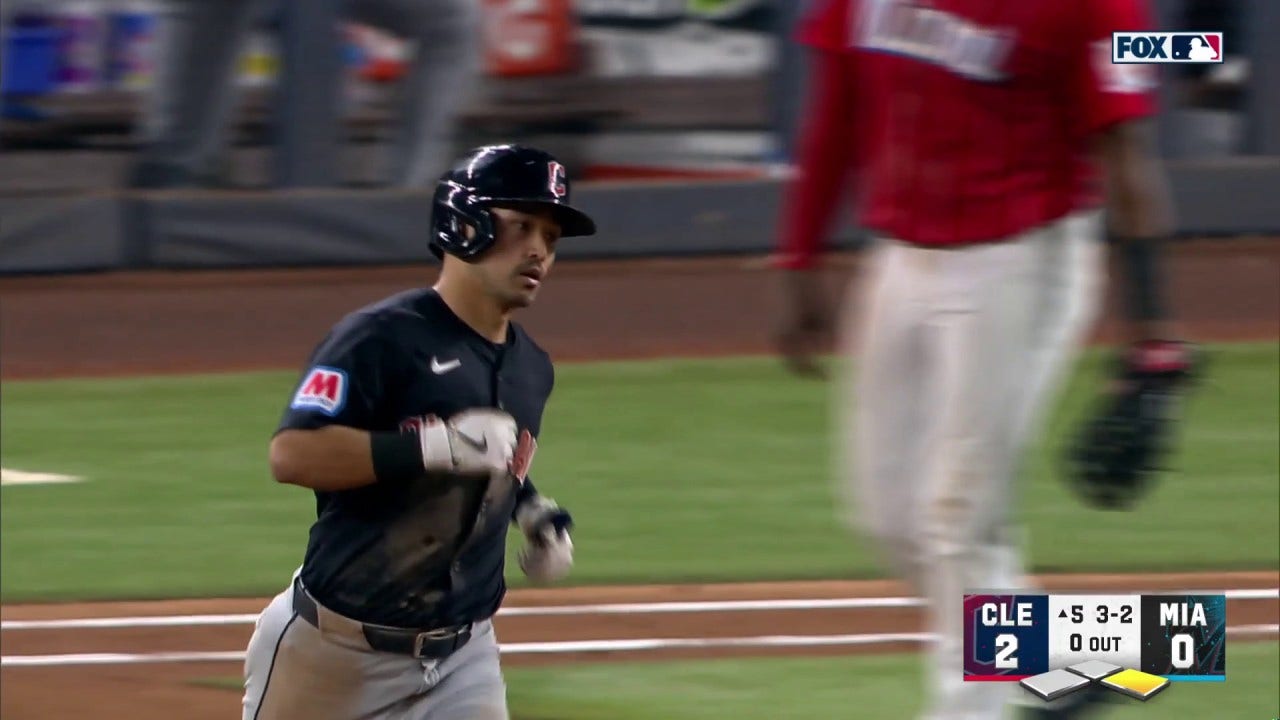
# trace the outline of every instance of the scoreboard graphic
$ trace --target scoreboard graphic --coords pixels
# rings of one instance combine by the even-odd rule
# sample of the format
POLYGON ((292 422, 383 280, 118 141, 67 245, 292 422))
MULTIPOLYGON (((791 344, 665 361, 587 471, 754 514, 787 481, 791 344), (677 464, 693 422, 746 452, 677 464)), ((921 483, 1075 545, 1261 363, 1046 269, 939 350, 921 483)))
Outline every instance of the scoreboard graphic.
POLYGON ((1047 702, 1095 683, 1131 697, 1147 701, 1176 681, 1226 681, 1226 604, 1224 595, 1153 594, 1109 595, 1067 594, 971 594, 964 597, 964 680, 972 682, 1016 682, 1047 702))

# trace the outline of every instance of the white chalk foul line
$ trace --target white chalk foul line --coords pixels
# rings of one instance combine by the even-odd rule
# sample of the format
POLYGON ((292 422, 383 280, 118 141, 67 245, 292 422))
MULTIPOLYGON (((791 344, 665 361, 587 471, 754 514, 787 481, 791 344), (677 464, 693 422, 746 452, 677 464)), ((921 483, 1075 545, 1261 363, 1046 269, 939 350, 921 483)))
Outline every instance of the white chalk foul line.
POLYGON ((77 476, 54 473, 25 471, 0 467, 0 486, 62 484, 82 482, 84 478, 77 476))
POLYGON ((200 626, 240 625, 256 623, 258 613, 246 614, 220 614, 157 616, 130 616, 99 618, 79 618, 58 620, 6 621, 0 622, 0 630, 104 629, 113 629, 147 627, 177 627, 200 626))
MULTIPOLYGON (((864 598, 673 602, 598 604, 549 606, 505 607, 499 610, 498 617, 537 617, 574 615, 663 614, 739 611, 766 611, 913 607, 923 605, 921 599, 906 597, 864 598)), ((251 624, 257 621, 257 613, 160 616, 136 616, 0 622, 0 630, 69 629, 89 629, 149 627, 196 626, 251 624)))
MULTIPOLYGON (((924 633, 899 633, 894 634, 837 635, 827 636, 794 636, 788 635, 749 637, 707 638, 659 638, 546 642, 506 643, 499 645, 502 655, 530 655, 653 651, 667 649, 704 649, 727 648, 844 646, 924 642, 931 636, 924 633)), ((129 654, 123 653, 97 653, 50 655, 21 655, 0 657, 0 667, 25 667, 48 666, 198 662, 242 662, 246 656, 243 651, 227 652, 176 652, 129 654)))
POLYGON ((0 657, 0 667, 37 667, 60 666, 145 664, 179 663, 184 662, 243 662, 246 654, 244 651, 225 651, 223 652, 175 652, 136 654, 114 653, 93 653, 50 655, 21 655, 0 657))
MULTIPOLYGON (((913 607, 923 605, 923 600, 907 597, 882 597, 876 598, 801 599, 785 600, 715 601, 546 606, 506 607, 499 610, 498 617, 538 617, 576 615, 649 614, 665 614, 737 611, 766 611, 913 607)), ((143 627, 207 626, 253 624, 259 615, 242 613, 162 616, 133 616, 20 621, 13 620, 0 622, 0 630, 79 629, 101 629, 143 627)))
MULTIPOLYGON (((511 643, 502 644, 499 649, 503 655, 545 655, 583 653, 638 652, 678 649, 770 648, 840 646, 860 646, 926 642, 934 637, 928 633, 884 633, 878 634, 822 635, 786 635, 718 638, 649 638, 641 639, 511 643)), ((0 667, 31 667, 196 662, 244 662, 244 651, 221 652, 175 652, 134 654, 104 653, 49 655, 21 655, 0 657, 0 667)), ((1228 627, 1228 635, 1272 635, 1280 633, 1280 624, 1228 627)))
POLYGON ((1280 633, 1280 624, 1260 624, 1256 625, 1248 625, 1227 627, 1227 635, 1267 635, 1280 633))
MULTIPOLYGON (((911 597, 861 597, 855 598, 718 601, 666 602, 565 605, 554 606, 504 607, 498 613, 498 617, 537 617, 571 615, 656 614, 842 609, 874 609, 916 607, 925 605, 923 599, 911 597)), ((7 620, 0 623, 0 630, 93 629, 148 627, 207 626, 253 624, 259 616, 255 613, 159 616, 133 616, 105 618, 79 618, 48 620, 7 620)), ((1224 594, 1228 600, 1257 600, 1280 599, 1280 588, 1274 589, 1235 589, 1216 592, 1202 591, 1181 591, 1177 594, 1224 594)))
POLYGON ((602 604, 588 605, 505 607, 499 611, 499 616, 543 616, 593 614, 597 615, 620 614, 647 614, 766 611, 837 609, 872 609, 923 606, 925 601, 912 597, 862 597, 856 598, 751 600, 731 601, 700 601, 602 604))

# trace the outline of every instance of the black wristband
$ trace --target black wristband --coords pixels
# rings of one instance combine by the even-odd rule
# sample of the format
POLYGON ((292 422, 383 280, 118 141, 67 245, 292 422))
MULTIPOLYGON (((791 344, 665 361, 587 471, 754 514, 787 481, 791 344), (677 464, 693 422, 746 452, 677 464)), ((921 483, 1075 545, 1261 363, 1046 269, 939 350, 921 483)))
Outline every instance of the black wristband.
POLYGON ((425 472, 421 446, 418 434, 413 432, 372 432, 370 436, 370 445, 375 477, 379 483, 395 483, 406 482, 420 478, 425 472))
POLYGON ((525 481, 520 484, 516 491, 516 500, 517 508, 521 505, 537 496, 538 492, 536 488, 530 480, 526 477, 525 481))
POLYGON ((1159 264, 1160 250, 1157 246, 1161 240, 1142 238, 1125 238, 1118 241, 1118 249, 1125 268, 1127 297, 1127 306, 1131 319, 1139 321, 1153 321, 1163 319, 1165 314, 1160 295, 1162 280, 1159 264))

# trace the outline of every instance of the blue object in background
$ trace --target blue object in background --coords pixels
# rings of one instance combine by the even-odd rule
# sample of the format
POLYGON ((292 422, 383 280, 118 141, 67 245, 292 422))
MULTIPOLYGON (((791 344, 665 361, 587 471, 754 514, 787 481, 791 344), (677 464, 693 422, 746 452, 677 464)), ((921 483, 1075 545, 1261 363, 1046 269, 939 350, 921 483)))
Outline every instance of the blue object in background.
POLYGON ((107 17, 107 33, 104 75, 103 79, 106 86, 128 89, 142 89, 150 84, 154 75, 154 46, 157 35, 158 18, 155 13, 142 8, 130 6, 110 12, 107 17))
POLYGON ((55 86, 58 69, 58 47, 61 31, 51 27, 11 27, 6 30, 2 40, 3 60, 0 66, 4 69, 0 81, 0 92, 6 95, 38 95, 50 92, 55 86))

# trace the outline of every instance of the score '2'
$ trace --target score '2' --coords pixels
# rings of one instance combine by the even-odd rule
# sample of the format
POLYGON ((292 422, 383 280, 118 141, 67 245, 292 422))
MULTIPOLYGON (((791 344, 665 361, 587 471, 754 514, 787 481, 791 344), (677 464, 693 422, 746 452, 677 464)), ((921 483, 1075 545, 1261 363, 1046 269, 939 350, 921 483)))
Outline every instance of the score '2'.
POLYGON ((997 650, 995 657, 995 667, 998 669, 1018 669, 1018 661, 1015 655, 1018 647, 1018 639, 1016 635, 1008 634, 1001 634, 996 636, 995 643, 997 650))

